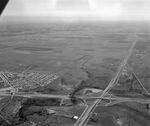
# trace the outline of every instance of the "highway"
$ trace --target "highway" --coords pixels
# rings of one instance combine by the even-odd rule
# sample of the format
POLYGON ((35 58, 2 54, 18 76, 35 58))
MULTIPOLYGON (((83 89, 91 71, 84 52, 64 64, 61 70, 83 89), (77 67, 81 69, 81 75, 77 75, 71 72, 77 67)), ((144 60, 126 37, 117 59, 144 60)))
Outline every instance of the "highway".
POLYGON ((77 121, 74 126, 86 126, 87 123, 90 118, 91 118, 92 114, 97 106, 101 101, 101 98, 105 98, 104 97, 115 85, 118 81, 120 76, 121 76, 121 74, 124 68, 127 63, 129 58, 131 55, 134 48, 136 44, 138 39, 137 32, 134 34, 135 38, 135 39, 129 51, 127 56, 126 57, 122 62, 119 68, 116 73, 116 74, 112 80, 111 80, 109 84, 105 89, 100 96, 100 99, 96 99, 92 105, 87 106, 87 107, 81 115, 77 121))
MULTIPOLYGON (((99 99, 104 100, 102 99, 106 100, 110 100, 110 104, 112 101, 125 102, 132 102, 143 103, 147 104, 145 103, 150 103, 150 99, 148 98, 137 98, 123 97, 92 97, 88 99, 99 99)), ((108 103, 108 105, 109 105, 109 104, 108 103)))
MULTIPOLYGON (((57 95, 53 94, 55 95, 51 94, 43 94, 37 93, 33 94, 29 94, 16 92, 14 95, 13 93, 13 97, 18 97, 16 96, 21 97, 34 98, 49 98, 62 99, 70 99, 69 96, 65 95, 57 95)), ((0 97, 10 97, 12 94, 10 93, 0 92, 0 97)))
MULTIPOLYGON (((117 83, 120 77, 123 70, 124 70, 126 63, 127 65, 128 60, 131 56, 133 50, 137 42, 138 38, 138 35, 137 37, 135 32, 135 40, 132 45, 129 51, 127 56, 126 57, 121 63, 115 75, 112 79, 108 85, 105 89, 105 90, 100 93, 98 97, 94 97, 94 96, 88 98, 86 97, 80 97, 78 98, 85 99, 83 98, 90 99, 97 99, 94 102, 89 104, 81 115, 77 121, 74 126, 86 126, 87 123, 91 117, 96 107, 100 105, 107 106, 115 104, 122 102, 131 102, 146 103, 144 104, 150 103, 150 99, 132 98, 125 97, 107 96, 109 92, 117 83), (105 104, 104 102, 102 105, 102 100, 106 100, 111 101, 105 104)), ((19 97, 36 98, 46 98, 63 99, 70 99, 70 97, 66 95, 61 95, 49 94, 31 93, 32 94, 21 92, 23 93, 19 92, 9 93, 5 92, 5 89, 1 89, 0 92, 0 97, 19 97)), ((6 81, 4 82, 8 83, 11 87, 12 90, 13 88, 9 83, 5 77, 4 78, 3 73, 0 73, 0 76, 6 81)), ((140 84, 143 89, 145 89, 141 83, 140 84)), ((147 92, 146 92, 147 94, 149 93, 147 92)))
POLYGON ((14 88, 9 82, 3 72, 0 72, 0 76, 4 81, 4 82, 10 86, 10 87, 14 88))
MULTIPOLYGON (((84 99, 85 98, 89 100, 90 99, 94 99, 101 100, 105 99, 104 100, 116 101, 123 102, 133 102, 146 103, 150 103, 150 99, 148 98, 141 98, 143 99, 139 98, 135 98, 125 97, 121 97, 110 95, 112 96, 104 96, 106 97, 102 96, 98 97, 93 96, 89 97, 80 97, 80 96, 76 98, 84 99)), ((70 97, 66 95, 61 95, 49 94, 45 94, 35 93, 31 94, 21 93, 17 93, 13 94, 13 96, 14 97, 20 97, 35 98, 47 98, 62 99, 70 99, 70 97)), ((6 93, 0 92, 0 97, 11 97, 12 95, 12 94, 10 93, 6 93)))

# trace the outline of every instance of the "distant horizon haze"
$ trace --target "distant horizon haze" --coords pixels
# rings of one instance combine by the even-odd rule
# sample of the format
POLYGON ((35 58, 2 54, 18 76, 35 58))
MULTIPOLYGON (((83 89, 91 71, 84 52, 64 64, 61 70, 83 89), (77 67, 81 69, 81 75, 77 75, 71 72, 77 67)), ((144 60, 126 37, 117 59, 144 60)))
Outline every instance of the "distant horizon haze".
POLYGON ((129 21, 150 21, 150 0, 43 0, 11 0, 7 6, 3 14, 3 19, 7 20, 9 19, 4 17, 18 17, 18 19, 13 19, 13 18, 10 20, 21 20, 20 17, 24 20, 34 20, 35 17, 42 17, 44 21, 45 20, 51 20, 72 21, 101 21, 105 21, 103 20, 110 21, 124 21, 122 20, 129 21))

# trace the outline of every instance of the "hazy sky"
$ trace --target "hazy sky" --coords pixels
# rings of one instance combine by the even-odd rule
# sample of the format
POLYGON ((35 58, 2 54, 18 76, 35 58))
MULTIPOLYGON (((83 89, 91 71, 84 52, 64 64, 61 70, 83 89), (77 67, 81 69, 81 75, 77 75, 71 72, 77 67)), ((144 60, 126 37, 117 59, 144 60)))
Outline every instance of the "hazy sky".
POLYGON ((97 20, 150 20, 150 0, 10 0, 10 1, 3 14, 3 16, 26 16, 29 18, 37 16, 41 16, 51 18, 71 20, 72 19, 76 19, 97 20))

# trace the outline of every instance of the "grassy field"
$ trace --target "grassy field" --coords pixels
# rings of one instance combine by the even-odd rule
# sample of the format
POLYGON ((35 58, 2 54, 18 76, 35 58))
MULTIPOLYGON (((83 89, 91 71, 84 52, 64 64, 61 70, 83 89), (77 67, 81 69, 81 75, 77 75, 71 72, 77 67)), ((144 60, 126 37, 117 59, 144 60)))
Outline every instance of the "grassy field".
MULTIPOLYGON (((126 56, 132 44, 135 39, 134 34, 137 30, 138 41, 129 60, 129 63, 146 88, 149 88, 149 70, 150 66, 149 62, 150 46, 149 42, 150 38, 149 33, 150 33, 149 24, 145 23, 125 22, 102 22, 100 23, 60 23, 38 24, 0 24, 0 71, 6 70, 14 72, 31 71, 56 74, 60 76, 58 79, 45 87, 34 90, 41 93, 54 94, 68 94, 74 91, 75 94, 87 87, 102 89, 105 89, 108 84, 115 73, 121 62, 126 56), (72 88, 67 91, 66 88, 72 88)), ((61 125, 67 126, 66 122, 68 121, 68 125, 73 125, 76 120, 70 119, 65 117, 61 117, 50 115, 45 111, 45 107, 59 107, 60 101, 49 99, 25 99, 17 98, 11 101, 13 102, 1 113, 10 120, 14 124, 18 126, 23 126, 30 125, 30 121, 37 123, 41 120, 45 123, 44 121, 53 121, 51 123, 56 126, 61 125), (12 111, 18 103, 21 105, 21 109, 19 109, 17 114, 11 117, 8 116, 8 112, 13 113, 12 111)), ((145 111, 144 105, 123 103, 110 107, 98 107, 95 112, 97 115, 90 119, 89 125, 96 126, 100 125, 107 126, 114 126, 118 125, 117 119, 120 119, 123 125, 130 126, 148 126, 150 117, 149 110, 145 111)), ((85 108, 81 103, 66 108, 69 113, 80 116, 85 108)), ((3 107, 9 100, 8 98, 3 98, 0 106, 3 107)), ((0 118, 0 124, 7 126, 6 122, 0 118)))

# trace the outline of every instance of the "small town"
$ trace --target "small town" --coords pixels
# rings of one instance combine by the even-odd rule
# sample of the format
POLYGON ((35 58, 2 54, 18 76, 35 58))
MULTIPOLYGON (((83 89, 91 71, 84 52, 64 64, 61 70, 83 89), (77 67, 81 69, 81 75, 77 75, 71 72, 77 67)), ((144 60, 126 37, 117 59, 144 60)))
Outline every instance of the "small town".
POLYGON ((1 71, 0 74, 0 80, 4 82, 5 86, 4 84, 5 87, 7 83, 8 86, 11 86, 12 88, 25 90, 34 89, 38 87, 42 87, 47 85, 51 83, 52 81, 56 80, 59 76, 51 74, 45 74, 37 72, 27 72, 23 71, 22 73, 18 73, 5 71, 1 71))

